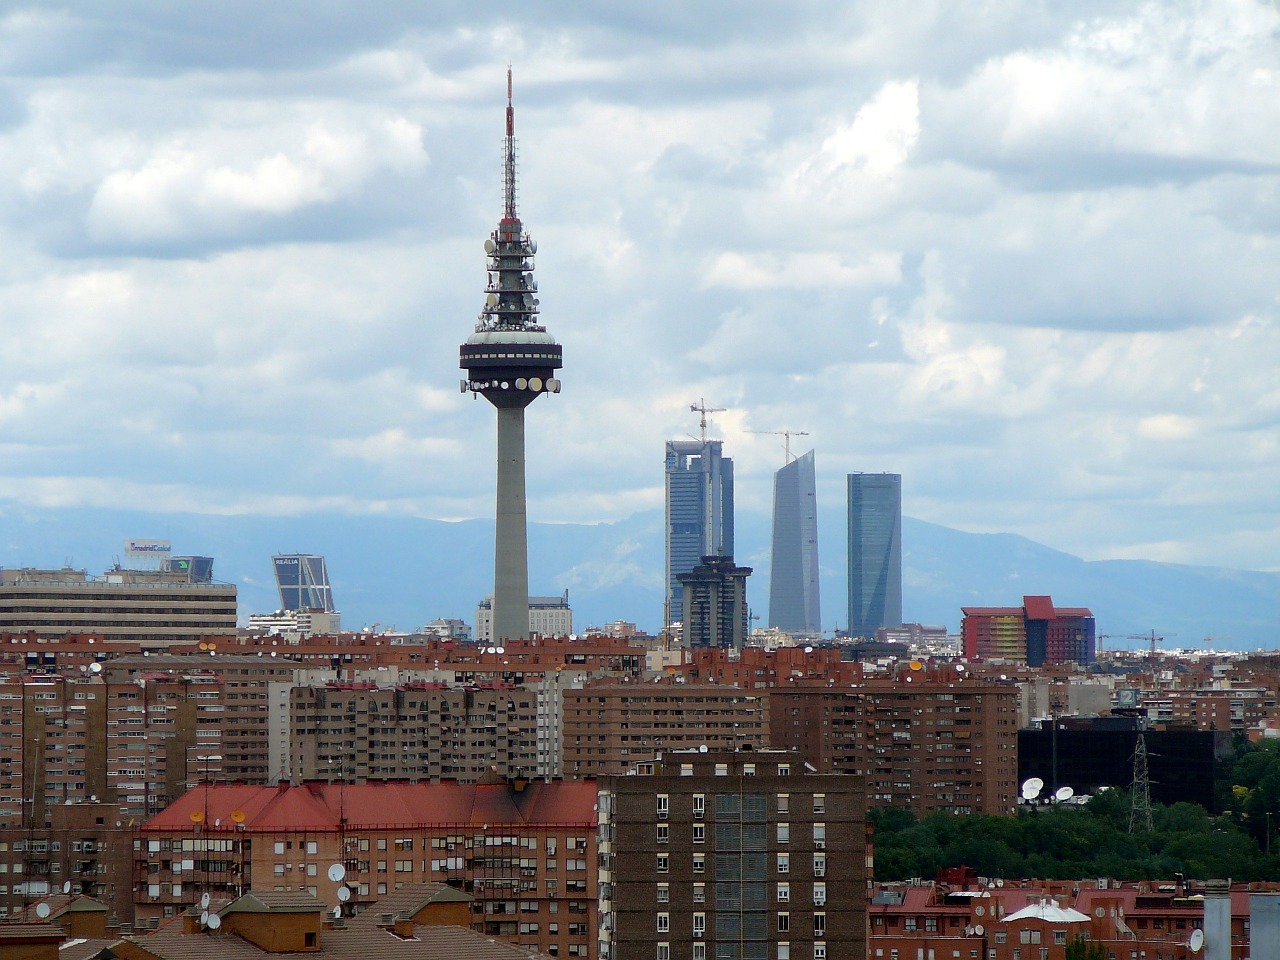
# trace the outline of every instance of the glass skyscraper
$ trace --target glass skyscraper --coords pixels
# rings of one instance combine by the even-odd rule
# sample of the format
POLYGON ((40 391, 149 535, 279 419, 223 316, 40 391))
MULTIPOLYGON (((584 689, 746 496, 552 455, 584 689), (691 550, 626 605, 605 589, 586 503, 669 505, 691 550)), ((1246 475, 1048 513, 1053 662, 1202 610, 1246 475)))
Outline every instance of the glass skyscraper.
POLYGON ((816 488, 814 452, 812 450, 775 472, 770 587, 769 626, 794 634, 819 634, 821 630, 817 533, 816 488))
POLYGON ((901 474, 848 474, 848 631, 851 636, 873 636, 878 627, 900 627, 902 622, 901 489, 901 474))
POLYGON ((669 623, 683 620, 683 588, 677 579, 678 575, 691 572, 707 556, 732 556, 734 547, 733 538, 734 523, 733 460, 722 456, 722 440, 678 440, 666 442, 665 473, 666 536, 666 609, 669 623))
POLYGON ((272 557, 282 610, 319 610, 331 613, 336 612, 324 557, 319 555, 278 555, 272 557))

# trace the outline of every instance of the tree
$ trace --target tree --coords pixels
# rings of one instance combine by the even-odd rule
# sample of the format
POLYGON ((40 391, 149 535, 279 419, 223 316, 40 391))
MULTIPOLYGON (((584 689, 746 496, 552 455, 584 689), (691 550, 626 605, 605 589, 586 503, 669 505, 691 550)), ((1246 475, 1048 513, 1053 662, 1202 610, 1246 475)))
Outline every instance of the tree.
POLYGON ((1078 935, 1066 944, 1065 960, 1108 960, 1108 952, 1106 947, 1103 943, 1089 940, 1082 935, 1078 935))

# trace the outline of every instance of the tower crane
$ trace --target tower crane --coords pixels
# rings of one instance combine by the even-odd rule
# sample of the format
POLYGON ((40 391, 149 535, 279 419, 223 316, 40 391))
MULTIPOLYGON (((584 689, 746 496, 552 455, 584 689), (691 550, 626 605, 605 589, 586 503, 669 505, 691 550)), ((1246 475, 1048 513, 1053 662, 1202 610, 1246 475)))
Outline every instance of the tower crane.
POLYGON ((809 432, 794 430, 768 431, 764 430, 749 430, 748 433, 767 435, 779 435, 784 436, 784 446, 785 456, 784 463, 790 463, 793 459, 790 452, 790 438, 793 436, 809 436, 809 432))
POLYGON ((700 440, 705 443, 707 438, 707 413, 726 412, 727 408, 719 408, 707 407, 705 403, 705 399, 700 398, 698 402, 690 405, 690 411, 700 413, 700 440))

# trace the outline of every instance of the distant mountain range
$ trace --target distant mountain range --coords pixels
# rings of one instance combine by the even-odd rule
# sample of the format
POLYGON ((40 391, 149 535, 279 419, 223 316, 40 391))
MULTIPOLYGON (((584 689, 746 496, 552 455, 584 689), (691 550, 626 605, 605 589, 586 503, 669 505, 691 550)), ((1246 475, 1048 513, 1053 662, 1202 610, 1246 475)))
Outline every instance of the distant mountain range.
MULTIPOLYGON (((100 574, 120 555, 127 537, 171 539, 176 553, 214 556, 216 578, 239 584, 241 618, 278 607, 270 561, 273 552, 324 553, 345 627, 355 629, 376 623, 410 630, 440 616, 474 621, 475 603, 492 589, 493 521, 446 522, 427 519, 316 514, 293 517, 218 516, 83 509, 30 509, 4 505, 0 507, 0 566, 59 566, 66 563, 100 574)), ((1280 648, 1280 574, 1135 561, 1085 561, 1013 534, 972 534, 904 517, 904 616, 910 621, 944 625, 957 633, 963 605, 1019 605, 1024 594, 1049 594, 1061 606, 1089 606, 1112 647, 1143 645, 1124 635, 1158 633, 1169 647, 1203 646, 1207 636, 1220 648, 1280 648)), ((651 510, 608 525, 530 524, 530 585, 535 595, 569 592, 578 628, 622 618, 654 632, 661 622, 663 568, 662 513, 651 510)), ((819 530, 824 624, 829 630, 846 622, 845 543, 841 518, 835 517, 819 530)), ((754 611, 767 623, 769 517, 739 513, 737 531, 738 561, 755 568, 748 592, 754 611)))

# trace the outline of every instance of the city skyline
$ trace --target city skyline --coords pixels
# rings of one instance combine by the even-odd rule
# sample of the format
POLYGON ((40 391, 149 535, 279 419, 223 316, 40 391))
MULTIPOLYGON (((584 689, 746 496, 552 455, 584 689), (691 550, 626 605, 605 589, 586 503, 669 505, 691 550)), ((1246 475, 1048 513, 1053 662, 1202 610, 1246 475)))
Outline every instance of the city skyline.
POLYGON ((494 79, 515 60, 528 150, 521 206, 547 245, 538 267, 558 333, 575 344, 574 386, 550 424, 530 423, 528 443, 548 469, 529 481, 531 513, 553 522, 615 520, 662 504, 655 445, 690 431, 687 404, 702 395, 724 408, 713 428, 735 450, 740 509, 767 509, 776 445, 747 431, 800 423, 824 451, 819 510, 840 511, 846 472, 895 468, 914 478, 907 513, 964 530, 1013 532, 1086 558, 1131 557, 1256 569, 1280 568, 1280 452, 1275 448, 1278 254, 1274 5, 1220 1, 1204 5, 1127 3, 1043 9, 829 5, 733 18, 657 7, 643 18, 528 8, 496 22, 459 10, 274 11, 254 19, 226 10, 35 11, 0 23, 0 38, 14 54, 5 75, 0 237, 9 267, 0 289, 12 351, 0 395, 0 518, 44 506, 147 509, 157 514, 487 517, 491 442, 455 389, 457 322, 475 311, 476 241, 492 224, 494 79))

